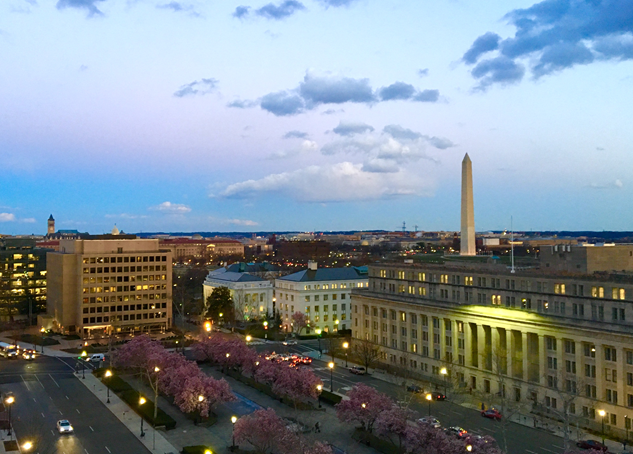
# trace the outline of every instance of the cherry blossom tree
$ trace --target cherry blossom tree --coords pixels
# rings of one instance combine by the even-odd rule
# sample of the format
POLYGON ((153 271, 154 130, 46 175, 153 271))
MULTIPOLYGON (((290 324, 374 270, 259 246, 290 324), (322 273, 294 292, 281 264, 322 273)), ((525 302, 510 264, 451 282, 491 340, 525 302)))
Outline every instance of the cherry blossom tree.
POLYGON ((408 420, 413 417, 413 412, 407 408, 403 408, 397 405, 393 405, 391 408, 379 414, 375 423, 375 431, 378 436, 387 438, 389 440, 395 445, 402 449, 403 441, 407 432, 408 424, 408 420), (397 443, 392 439, 393 435, 397 437, 397 443))
POLYGON ((316 442, 313 446, 304 451, 304 454, 333 454, 332 448, 328 445, 320 442, 316 442))
POLYGON ((255 450, 256 454, 268 454, 274 449, 279 446, 287 446, 290 444, 284 441, 289 437, 288 430, 284 422, 271 408, 258 410, 249 415, 244 416, 238 419, 234 426, 234 436, 237 443, 249 443, 255 450))
POLYGON ((356 384, 347 394, 348 399, 342 401, 336 405, 337 417, 343 422, 356 422, 360 423, 362 429, 371 433, 375 422, 382 412, 390 410, 394 405, 391 399, 384 394, 378 392, 375 388, 362 384, 356 384))
POLYGON ((272 390, 276 395, 285 396, 294 401, 296 411, 298 402, 304 402, 310 399, 314 399, 318 398, 318 385, 323 385, 322 381, 316 375, 311 369, 303 368, 288 368, 289 370, 282 373, 277 373, 275 378, 272 383, 272 390))
POLYGON ((427 424, 419 423, 412 425, 408 425, 404 435, 403 444, 404 449, 407 454, 436 454, 459 453, 464 452, 464 441, 454 437, 450 437, 443 431, 427 424))
POLYGON ((273 361, 265 360, 260 359, 260 363, 257 367, 254 374, 255 379, 260 382, 266 383, 272 385, 276 380, 278 376, 282 374, 287 372, 289 368, 284 364, 277 363, 273 361))
POLYGON ((174 403, 185 413, 190 413, 197 412, 203 417, 209 416, 209 410, 218 403, 237 400, 231 392, 229 385, 224 379, 216 380, 201 373, 193 376, 183 376, 181 381, 182 385, 181 390, 174 395, 174 403))
POLYGON ((152 368, 166 352, 163 346, 157 341, 153 340, 146 334, 141 336, 137 336, 122 346, 116 351, 115 358, 115 364, 121 367, 134 369, 138 371, 143 371, 152 368))

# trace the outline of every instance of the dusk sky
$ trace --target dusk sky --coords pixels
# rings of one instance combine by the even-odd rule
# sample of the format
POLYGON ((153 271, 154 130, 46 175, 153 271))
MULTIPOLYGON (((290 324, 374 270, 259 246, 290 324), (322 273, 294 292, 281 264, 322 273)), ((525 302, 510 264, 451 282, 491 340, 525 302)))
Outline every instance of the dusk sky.
POLYGON ((234 231, 399 229, 405 220, 409 230, 459 230, 461 162, 466 152, 472 158, 476 231, 509 229, 511 216, 516 230, 633 230, 633 2, 629 0, 542 1, 288 0, 193 1, 145 0, 1 0, 0 13, 0 234, 45 234, 48 215, 54 214, 57 228, 102 233, 116 226, 123 231, 234 231))

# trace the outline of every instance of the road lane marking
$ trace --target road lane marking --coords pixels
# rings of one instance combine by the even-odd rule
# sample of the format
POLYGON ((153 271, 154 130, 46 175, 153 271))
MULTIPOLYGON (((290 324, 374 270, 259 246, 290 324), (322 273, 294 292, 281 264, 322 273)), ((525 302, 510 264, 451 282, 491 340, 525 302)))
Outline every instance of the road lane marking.
POLYGON ((28 385, 28 384, 22 375, 20 375, 20 376, 24 383, 27 389, 27 390, 31 391, 28 385))
POLYGON ((105 446, 105 449, 109 452, 107 453, 111 453, 111 452, 107 446, 105 446))
POLYGON ((480 430, 486 431, 491 433, 495 433, 493 432, 495 431, 487 428, 482 428, 484 427, 480 428, 480 430))
POLYGON ((45 416, 43 412, 41 414, 44 419, 45 417, 45 416))
POLYGON ((77 408, 76 410, 79 415, 80 413, 80 412, 77 408))
POLYGON ((541 447, 540 448, 540 449, 545 451, 550 452, 554 454, 559 454, 555 451, 554 451, 541 447))
POLYGON ((63 415, 62 411, 60 409, 59 411, 60 415, 63 415))
POLYGON ((52 376, 50 373, 49 376, 51 378, 58 388, 60 387, 58 383, 56 381, 52 376))
POLYGON ((65 396, 68 401, 69 399, 69 397, 67 396, 65 396))
POLYGON ((563 447, 561 446, 556 445, 552 444, 551 446, 559 449, 563 449, 563 447))
POLYGON ((85 453, 88 454, 89 454, 87 450, 88 449, 84 449, 85 453))
POLYGON ((94 430, 90 425, 89 428, 92 429, 90 430, 94 432, 94 430))
POLYGON ((39 379, 37 375, 38 374, 34 374, 35 377, 42 387, 43 389, 44 387, 44 386, 39 379))
POLYGON ((37 402, 35 398, 33 398, 34 402, 37 402))
POLYGON ((539 454, 533 451, 529 450, 526 449, 525 451, 531 454, 539 454))
POLYGON ((53 430, 51 428, 51 432, 53 436, 55 435, 53 430))

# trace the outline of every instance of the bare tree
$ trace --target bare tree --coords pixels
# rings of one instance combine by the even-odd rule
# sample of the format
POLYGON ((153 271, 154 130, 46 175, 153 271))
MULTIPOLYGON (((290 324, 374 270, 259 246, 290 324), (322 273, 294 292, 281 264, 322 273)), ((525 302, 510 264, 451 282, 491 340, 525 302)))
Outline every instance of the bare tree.
POLYGON ((369 368, 373 366, 379 359, 382 350, 381 346, 368 340, 360 339, 352 339, 352 354, 369 372, 369 368))
POLYGON ((577 376, 574 372, 561 371, 560 376, 560 383, 557 383, 557 387, 552 390, 556 396, 556 405, 551 405, 547 407, 548 412, 554 415, 563 422, 563 428, 564 450, 569 451, 572 445, 571 441, 572 423, 578 424, 579 418, 575 413, 575 405, 578 400, 584 393, 586 382, 583 377, 577 376), (561 405, 557 405, 559 401, 561 405))

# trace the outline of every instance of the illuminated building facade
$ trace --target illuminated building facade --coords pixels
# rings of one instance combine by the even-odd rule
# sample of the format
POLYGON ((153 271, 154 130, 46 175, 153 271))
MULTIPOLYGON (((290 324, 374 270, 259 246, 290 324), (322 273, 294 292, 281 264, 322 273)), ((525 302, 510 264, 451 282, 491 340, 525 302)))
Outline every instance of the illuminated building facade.
MULTIPOLYGON (((493 404, 500 399, 540 412, 560 415, 567 411, 574 422, 599 430, 603 419, 598 412, 605 410, 604 421, 611 432, 623 435, 630 428, 633 414, 633 275, 627 272, 586 274, 556 273, 544 268, 511 272, 507 268, 489 264, 421 265, 390 263, 369 266, 369 288, 352 292, 353 338, 367 340, 381 346, 381 361, 405 374, 432 382, 441 387, 443 382, 466 394, 470 392, 493 404)), ((543 264, 549 259, 542 256, 553 251, 541 251, 543 264)), ((628 256, 629 252, 625 246, 621 251, 628 256)))
POLYGON ((56 328, 63 332, 78 333, 86 337, 114 332, 130 333, 159 332, 168 329, 172 322, 171 292, 172 288, 172 252, 159 248, 158 239, 138 239, 133 235, 96 235, 82 240, 60 240, 59 251, 49 252, 47 256, 48 274, 48 315, 54 317, 56 328))

